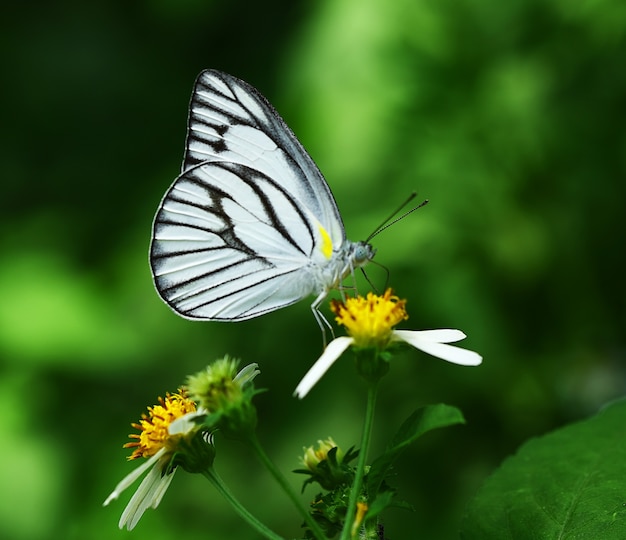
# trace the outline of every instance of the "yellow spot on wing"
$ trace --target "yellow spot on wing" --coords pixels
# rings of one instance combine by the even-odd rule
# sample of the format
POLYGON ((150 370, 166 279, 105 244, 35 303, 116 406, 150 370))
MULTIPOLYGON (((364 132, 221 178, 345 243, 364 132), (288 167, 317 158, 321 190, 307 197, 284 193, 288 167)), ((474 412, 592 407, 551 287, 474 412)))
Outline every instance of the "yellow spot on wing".
POLYGON ((322 237, 322 242, 321 249, 324 256, 328 259, 330 259, 332 255, 333 249, 332 241, 328 233, 320 223, 319 230, 322 237))

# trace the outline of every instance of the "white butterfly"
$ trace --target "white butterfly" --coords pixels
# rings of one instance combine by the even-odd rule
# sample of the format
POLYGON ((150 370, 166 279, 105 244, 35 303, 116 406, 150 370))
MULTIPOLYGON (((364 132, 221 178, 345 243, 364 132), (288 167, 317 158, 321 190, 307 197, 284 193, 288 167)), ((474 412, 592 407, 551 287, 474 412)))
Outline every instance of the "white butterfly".
POLYGON ((224 321, 246 320, 292 304, 312 294, 317 295, 311 307, 318 322, 325 321, 318 308, 331 289, 339 288, 344 278, 373 258, 375 251, 368 243, 347 241, 339 212, 328 185, 312 159, 270 103, 252 86, 232 76, 208 69, 197 77, 191 100, 185 154, 181 173, 164 196, 154 220, 150 256, 153 279, 160 296, 175 312, 189 319, 224 321))

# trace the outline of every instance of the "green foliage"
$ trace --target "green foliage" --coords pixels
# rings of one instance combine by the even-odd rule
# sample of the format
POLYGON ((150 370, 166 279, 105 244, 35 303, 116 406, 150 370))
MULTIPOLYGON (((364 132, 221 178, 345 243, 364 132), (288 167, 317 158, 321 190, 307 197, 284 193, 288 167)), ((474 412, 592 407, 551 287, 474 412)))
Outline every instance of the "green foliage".
POLYGON ((587 539, 622 540, 626 535, 626 401, 621 401, 608 407, 590 419, 570 425, 542 437, 528 441, 491 476, 471 504, 463 524, 461 537, 466 540, 587 539))
MULTIPOLYGON (((341 532, 345 518, 346 510, 346 506, 349 496, 351 486, 346 484, 338 487, 326 493, 317 495, 311 505, 311 513, 313 517, 320 526, 328 538, 334 538, 337 534, 341 532)), ((314 538, 309 529, 305 533, 305 538, 314 538)))
POLYGON ((422 407, 413 412, 402 425, 383 454, 376 458, 372 464, 367 476, 366 491, 370 500, 375 501, 383 483, 393 464, 407 448, 414 441, 426 433, 432 430, 457 424, 461 424, 465 422, 462 414, 457 408, 443 404, 422 407))
MULTIPOLYGON (((467 346, 484 354, 484 366, 468 374, 410 353, 391 364, 379 402, 390 424, 400 423, 408 401, 459 403, 472 427, 458 432, 464 460, 451 448, 430 449, 428 438, 399 458, 428 464, 393 479, 400 493, 410 493, 416 514, 386 512, 385 530, 390 538, 412 538, 418 522, 422 539, 455 539, 465 503, 488 473, 527 438, 584 416, 624 392, 626 265, 622 226, 626 191, 625 139, 622 112, 626 107, 626 5, 622 0, 402 1, 356 1, 231 3, 162 0, 132 3, 96 2, 43 3, 13 2, 2 8, 1 174, 0 371, 4 423, 0 481, 15 493, 0 500, 0 537, 18 540, 112 539, 119 515, 101 510, 102 501, 130 466, 123 461, 128 424, 151 402, 212 359, 228 352, 248 362, 259 362, 273 398, 258 397, 259 417, 273 419, 270 451, 280 457, 282 470, 292 470, 303 442, 339 432, 347 448, 358 436, 353 417, 362 392, 350 361, 339 362, 313 395, 315 410, 294 402, 290 392, 319 353, 320 338, 306 303, 237 325, 192 323, 175 317, 157 298, 149 278, 147 256, 150 224, 161 196, 179 171, 190 88, 201 68, 218 68, 243 78, 261 90, 278 109, 317 162, 333 190, 351 240, 363 238, 414 188, 431 203, 374 239, 378 261, 389 269, 393 288, 409 300, 410 326, 459 327, 469 335, 467 346)), ((256 538, 199 482, 179 477, 179 488, 139 525, 138 535, 155 540, 176 539, 184 527, 187 539, 256 538)), ((250 479, 251 468, 236 450, 217 452, 234 488, 254 500, 260 515, 281 515, 284 501, 250 479)), ((286 536, 296 537, 301 530, 284 526, 286 536)))
MULTIPOLYGON (((390 474, 393 464, 408 447, 420 437, 432 430, 465 422, 459 409, 443 404, 421 407, 412 413, 403 423, 382 455, 375 459, 371 466, 367 467, 364 486, 360 500, 367 502, 367 510, 363 522, 366 529, 372 528, 376 529, 378 515, 388 507, 411 508, 408 504, 396 498, 396 490, 385 481, 390 474)), ((354 479, 354 468, 348 464, 359 455, 350 448, 340 463, 337 459, 338 448, 334 447, 328 452, 327 457, 318 464, 313 472, 304 469, 293 471, 311 475, 304 483, 303 488, 314 482, 319 483, 327 492, 316 494, 311 505, 312 515, 330 539, 343 529, 350 490, 354 479)), ((312 537, 309 530, 307 538, 312 537)))
POLYGON ((302 492, 308 484, 317 483, 323 488, 327 490, 332 490, 340 486, 344 487, 351 484, 354 476, 353 468, 349 465, 358 455, 358 451, 354 451, 354 447, 349 448, 340 462, 337 458, 338 447, 334 447, 328 451, 326 459, 321 460, 317 465, 313 471, 306 469, 297 469, 292 472, 296 473, 310 475, 303 483, 302 492))

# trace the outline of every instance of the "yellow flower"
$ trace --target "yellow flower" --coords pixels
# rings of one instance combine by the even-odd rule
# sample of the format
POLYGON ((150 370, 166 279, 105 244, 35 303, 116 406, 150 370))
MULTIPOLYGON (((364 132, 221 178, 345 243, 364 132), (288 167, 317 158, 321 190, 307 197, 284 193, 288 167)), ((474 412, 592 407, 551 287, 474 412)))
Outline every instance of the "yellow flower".
POLYGON ((336 338, 330 342, 320 357, 299 383, 294 393, 299 399, 304 397, 348 347, 353 346, 358 349, 373 348, 382 351, 394 343, 403 342, 431 355, 459 365, 474 366, 481 364, 482 358, 478 353, 448 344, 464 339, 466 335, 459 330, 446 329, 418 331, 392 329, 395 325, 408 318, 405 308, 406 301, 398 298, 389 288, 381 297, 370 293, 365 297, 350 298, 343 303, 334 302, 331 307, 337 316, 337 322, 345 327, 350 335, 336 338))
POLYGON ((386 347, 392 334, 393 327, 402 321, 409 318, 405 308, 406 300, 401 300, 393 294, 391 289, 387 289, 381 297, 370 292, 365 298, 359 296, 352 298, 348 298, 345 302, 331 301, 331 310, 335 313, 337 323, 345 327, 348 333, 353 339, 354 346, 360 348, 375 347, 382 349, 386 347))
MULTIPOLYGON (((148 458, 145 462, 130 473, 119 483, 102 505, 106 506, 137 480, 145 471, 150 470, 134 494, 123 512, 119 522, 120 529, 126 526, 128 530, 133 529, 147 508, 157 508, 170 483, 178 465, 171 462, 177 452, 182 458, 194 447, 191 442, 201 428, 193 419, 206 414, 204 409, 196 408, 196 404, 188 398, 182 389, 176 394, 166 394, 165 399, 159 398, 159 404, 148 408, 148 413, 142 415, 141 421, 130 425, 140 430, 139 434, 128 435, 135 441, 123 445, 127 448, 135 448, 128 460, 133 460, 141 457, 148 458)), ((204 448, 189 458, 199 460, 205 465, 212 463, 213 453, 212 449, 207 452, 204 448)), ((212 445, 211 437, 202 440, 203 448, 212 445)))
POLYGON ((129 437, 138 440, 124 444, 124 448, 135 448, 128 460, 132 460, 141 457, 146 458, 152 456, 168 444, 171 446, 175 444, 175 437, 170 437, 168 429, 173 421, 197 410, 195 402, 187 398, 184 391, 172 395, 167 393, 165 399, 158 397, 159 404, 148 408, 148 414, 142 414, 142 418, 139 423, 131 423, 132 427, 140 430, 141 434, 130 434, 129 437))

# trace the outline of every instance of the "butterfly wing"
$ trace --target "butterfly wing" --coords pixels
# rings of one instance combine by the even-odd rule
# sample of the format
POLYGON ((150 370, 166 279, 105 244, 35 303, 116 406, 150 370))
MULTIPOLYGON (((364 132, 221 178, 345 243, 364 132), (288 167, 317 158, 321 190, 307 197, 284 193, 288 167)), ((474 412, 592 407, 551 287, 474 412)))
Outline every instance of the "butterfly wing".
POLYGON ((273 179, 298 201, 312 212, 330 235, 335 249, 339 249, 345 239, 345 232, 339 212, 329 187, 316 165, 293 133, 270 103, 254 87, 230 75, 214 70, 206 70, 199 75, 194 86, 190 107, 185 154, 182 167, 183 171, 201 162, 222 161, 241 164, 261 172, 273 179))
POLYGON ((231 321, 248 319, 299 301, 319 288, 310 264, 321 266, 329 263, 334 250, 342 247, 345 238, 343 226, 329 188, 314 163, 271 105, 253 88, 233 77, 214 71, 201 73, 196 83, 190 109, 189 127, 183 171, 163 198, 154 222, 150 258, 154 282, 161 296, 176 311, 187 318, 231 321))

